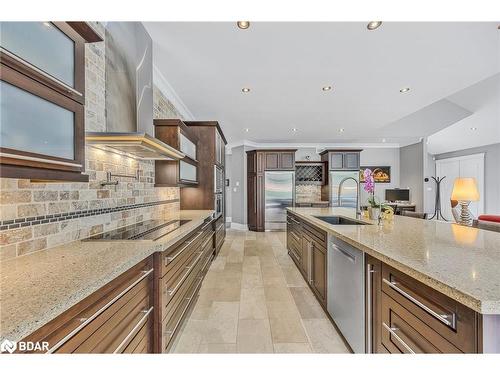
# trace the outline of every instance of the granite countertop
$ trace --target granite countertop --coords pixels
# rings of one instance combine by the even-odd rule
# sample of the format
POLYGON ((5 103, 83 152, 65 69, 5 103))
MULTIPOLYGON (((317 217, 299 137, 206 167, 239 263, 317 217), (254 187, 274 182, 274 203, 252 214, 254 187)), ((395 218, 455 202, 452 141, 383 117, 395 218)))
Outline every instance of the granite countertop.
POLYGON ((22 339, 47 323, 115 278, 155 252, 164 250, 197 227, 207 218, 214 214, 213 210, 195 210, 191 211, 180 211, 178 216, 169 219, 187 219, 192 220, 156 241, 77 241, 2 262, 0 266, 0 342, 5 338, 15 341, 22 339))
POLYGON ((328 207, 330 208, 289 208, 287 209, 303 219, 418 280, 438 291, 482 314, 500 314, 500 233, 473 228, 445 222, 424 220, 400 216, 394 216, 393 222, 383 222, 380 227, 375 220, 357 219, 374 225, 331 225, 313 216, 321 216, 338 215, 356 219, 353 209, 328 207))

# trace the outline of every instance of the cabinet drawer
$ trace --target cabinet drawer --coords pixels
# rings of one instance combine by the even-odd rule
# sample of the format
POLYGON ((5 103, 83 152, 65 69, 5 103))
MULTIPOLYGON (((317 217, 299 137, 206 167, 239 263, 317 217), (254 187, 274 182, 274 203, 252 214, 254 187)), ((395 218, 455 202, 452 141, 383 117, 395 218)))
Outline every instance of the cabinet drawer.
POLYGON ((431 328, 425 324, 406 309, 384 293, 382 294, 382 318, 381 337, 383 346, 391 353, 461 353, 459 349, 454 346, 431 328))
POLYGON ((327 233, 305 222, 302 222, 302 230, 306 232, 316 244, 319 247, 326 249, 327 245, 327 233))
POLYGON ((161 256, 159 277, 164 277, 167 272, 171 272, 180 267, 186 262, 188 257, 193 253, 200 244, 204 237, 210 229, 210 221, 199 228, 191 235, 162 253, 159 255, 161 256))
POLYGON ((476 334, 477 330, 476 313, 472 310, 446 296, 385 264, 382 264, 382 290, 395 301, 409 311, 420 320, 462 351, 468 353, 477 351, 477 345, 476 334))
MULTIPOLYGON (((153 271, 150 260, 146 260, 134 267, 95 293, 73 307, 56 319, 40 329, 42 335, 36 332, 26 340, 49 341, 49 352, 58 353, 119 353, 124 351, 143 327, 147 326, 146 332, 151 335, 152 303, 152 297, 151 292, 153 271)), ((148 346, 147 350, 151 352, 151 346, 148 346)))
POLYGON ((200 273, 202 268, 206 262, 207 254, 212 252, 211 248, 212 237, 208 237, 203 245, 197 253, 193 260, 188 267, 186 267, 181 277, 175 280, 175 282, 170 282, 173 280, 163 281, 162 283, 163 287, 162 296, 162 306, 163 308, 162 319, 169 319, 174 312, 174 311, 185 296, 185 294, 189 287, 200 273))
POLYGON ((203 280, 203 276, 199 274, 194 283, 190 287, 184 297, 180 302, 170 318, 163 321, 162 328, 162 347, 164 351, 168 351, 169 346, 179 329, 182 323, 185 316, 188 311, 191 304, 195 299, 203 280))
POLYGON ((151 337, 152 337, 151 332, 152 317, 148 317, 148 319, 135 336, 126 347, 123 352, 124 354, 139 353, 148 353, 148 348, 152 346, 152 342, 151 337))

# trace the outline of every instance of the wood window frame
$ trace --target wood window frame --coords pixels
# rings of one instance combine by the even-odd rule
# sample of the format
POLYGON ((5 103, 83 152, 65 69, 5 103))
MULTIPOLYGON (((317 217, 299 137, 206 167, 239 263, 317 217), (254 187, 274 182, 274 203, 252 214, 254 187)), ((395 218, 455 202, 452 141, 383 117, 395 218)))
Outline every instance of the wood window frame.
POLYGON ((0 161, 0 177, 17 178, 24 178, 36 180, 53 180, 88 181, 88 176, 82 174, 85 169, 85 138, 84 115, 85 93, 85 43, 89 41, 96 42, 102 40, 96 32, 85 22, 52 22, 52 25, 62 32, 74 42, 74 87, 70 86, 22 58, 1 47, 0 50, 0 79, 5 82, 74 113, 74 159, 68 159, 2 147, 0 147, 1 156, 0 161))

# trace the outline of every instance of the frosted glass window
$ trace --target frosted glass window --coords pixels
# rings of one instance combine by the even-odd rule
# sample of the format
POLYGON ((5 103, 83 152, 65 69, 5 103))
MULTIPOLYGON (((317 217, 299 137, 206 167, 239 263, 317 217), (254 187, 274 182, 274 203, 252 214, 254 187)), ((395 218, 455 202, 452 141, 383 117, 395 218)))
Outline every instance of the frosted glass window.
POLYGON ((74 113, 64 108, 0 80, 0 146, 13 149, 68 159, 74 159, 74 113))
POLYGON ((183 180, 192 181, 196 181, 196 174, 197 168, 191 164, 188 163, 181 160, 180 163, 180 179, 183 180))
POLYGON ((180 134, 180 151, 184 153, 191 158, 195 160, 196 160, 196 145, 192 142, 186 137, 182 134, 180 134))
POLYGON ((70 86, 74 88, 74 73, 75 69, 74 52, 75 47, 74 41, 49 22, 0 22, 0 45, 5 49, 70 86))

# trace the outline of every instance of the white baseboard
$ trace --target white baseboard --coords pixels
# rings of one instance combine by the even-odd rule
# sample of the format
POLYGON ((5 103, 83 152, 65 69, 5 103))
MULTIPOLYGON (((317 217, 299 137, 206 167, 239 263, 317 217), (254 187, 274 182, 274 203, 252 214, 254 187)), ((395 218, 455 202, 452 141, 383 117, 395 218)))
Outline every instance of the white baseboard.
POLYGON ((231 229, 242 230, 248 230, 248 226, 246 224, 242 224, 234 222, 231 222, 231 229))

